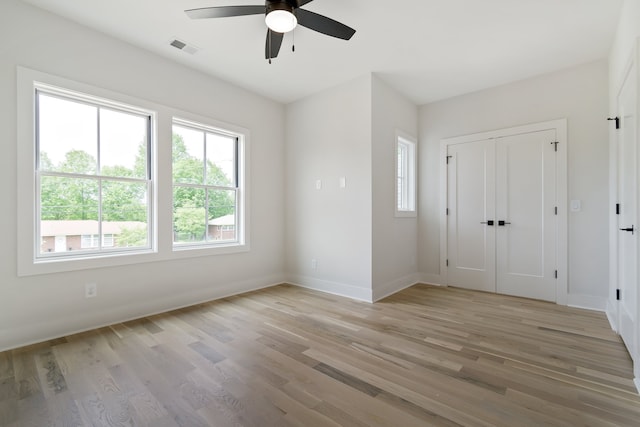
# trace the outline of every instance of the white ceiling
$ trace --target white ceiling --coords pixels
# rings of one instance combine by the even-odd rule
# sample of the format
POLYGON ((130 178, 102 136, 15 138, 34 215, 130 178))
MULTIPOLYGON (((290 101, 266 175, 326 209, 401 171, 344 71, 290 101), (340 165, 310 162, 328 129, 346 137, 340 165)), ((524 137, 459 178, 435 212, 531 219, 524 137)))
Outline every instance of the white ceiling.
POLYGON ((418 105, 605 58, 612 43, 622 0, 316 0, 303 7, 349 25, 358 31, 350 41, 331 38, 301 27, 295 30, 296 53, 291 52, 292 34, 286 34, 279 57, 270 66, 264 58, 266 28, 262 16, 251 16, 191 21, 184 13, 184 9, 223 5, 262 4, 259 0, 22 0, 120 39, 281 102, 288 103, 373 71, 418 105), (168 45, 175 37, 201 48, 193 56, 168 45))

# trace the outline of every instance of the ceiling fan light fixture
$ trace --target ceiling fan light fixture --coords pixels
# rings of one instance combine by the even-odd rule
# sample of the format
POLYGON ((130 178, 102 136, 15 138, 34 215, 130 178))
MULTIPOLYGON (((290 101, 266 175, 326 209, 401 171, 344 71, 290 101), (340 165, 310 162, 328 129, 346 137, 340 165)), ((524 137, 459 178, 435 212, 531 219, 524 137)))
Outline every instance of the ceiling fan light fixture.
POLYGON ((292 31, 297 25, 297 19, 293 12, 288 10, 280 9, 276 9, 271 11, 266 15, 265 20, 266 24, 268 28, 275 32, 282 33, 286 33, 292 31))

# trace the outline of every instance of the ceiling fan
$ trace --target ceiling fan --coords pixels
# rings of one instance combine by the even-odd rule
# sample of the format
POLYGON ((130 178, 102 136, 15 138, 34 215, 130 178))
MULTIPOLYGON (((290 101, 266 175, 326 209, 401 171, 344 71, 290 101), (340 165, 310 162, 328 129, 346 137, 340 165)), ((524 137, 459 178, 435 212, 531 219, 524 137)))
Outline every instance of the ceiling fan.
POLYGON ((264 5, 249 5, 209 7, 185 10, 186 14, 193 19, 217 18, 264 14, 267 27, 267 36, 265 50, 265 57, 271 64, 271 59, 277 57, 283 40, 284 34, 293 30, 298 24, 305 27, 323 34, 341 39, 348 40, 355 34, 355 30, 339 22, 319 14, 300 8, 314 0, 266 0, 264 5))

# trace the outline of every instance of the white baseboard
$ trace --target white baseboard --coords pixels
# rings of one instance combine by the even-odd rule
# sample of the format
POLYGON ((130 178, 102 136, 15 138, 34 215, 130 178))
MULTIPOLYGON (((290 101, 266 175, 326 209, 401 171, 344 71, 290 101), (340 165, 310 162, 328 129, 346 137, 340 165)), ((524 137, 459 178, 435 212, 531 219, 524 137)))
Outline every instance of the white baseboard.
POLYGON ((612 299, 607 299, 606 315, 610 325, 613 331, 618 332, 617 309, 617 303, 611 300, 612 299))
POLYGON ((373 302, 371 288, 367 288, 355 286, 348 284, 320 279, 304 276, 293 275, 288 278, 287 283, 304 288, 315 290, 331 294, 345 297, 361 301, 369 302, 373 302))
POLYGON ((567 305, 571 307, 580 308, 597 311, 606 312, 607 306, 607 297, 602 297, 589 295, 579 294, 569 294, 568 296, 567 305))
POLYGON ((419 273, 415 273, 393 281, 380 286, 376 286, 376 289, 373 290, 373 302, 379 301, 387 297, 421 282, 419 273))
POLYGON ((636 377, 635 379, 634 377, 634 383, 639 394, 640 394, 640 378, 636 377))
POLYGON ((25 327, 14 327, 4 337, 0 348, 0 352, 96 329, 145 317, 163 313, 231 296, 278 285, 286 283, 284 275, 272 275, 249 280, 202 288, 186 293, 169 295, 158 299, 133 302, 126 305, 120 305, 111 309, 89 314, 80 317, 76 315, 51 320, 45 324, 32 324, 25 327))
POLYGON ((420 273, 419 279, 421 283, 439 286, 446 286, 443 276, 442 276, 438 274, 434 274, 420 273))

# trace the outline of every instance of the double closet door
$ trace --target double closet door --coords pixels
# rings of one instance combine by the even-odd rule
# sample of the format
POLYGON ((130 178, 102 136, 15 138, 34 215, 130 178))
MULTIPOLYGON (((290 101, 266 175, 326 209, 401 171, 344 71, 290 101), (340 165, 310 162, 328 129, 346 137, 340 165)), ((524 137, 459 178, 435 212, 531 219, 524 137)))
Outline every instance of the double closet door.
POLYGON ((557 229, 556 174, 557 141, 555 128, 489 139, 447 145, 447 250, 448 284, 452 286, 551 301, 556 301, 557 253, 557 229))

